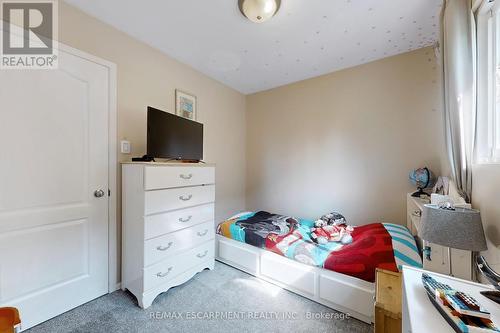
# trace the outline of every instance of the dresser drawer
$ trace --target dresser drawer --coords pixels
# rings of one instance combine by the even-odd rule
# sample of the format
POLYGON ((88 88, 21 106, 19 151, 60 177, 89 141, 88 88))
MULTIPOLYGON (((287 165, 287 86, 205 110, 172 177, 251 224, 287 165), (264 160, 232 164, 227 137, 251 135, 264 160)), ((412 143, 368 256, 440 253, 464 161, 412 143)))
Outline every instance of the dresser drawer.
POLYGON ((214 202, 215 200, 215 185, 209 185, 207 186, 200 186, 181 188, 158 190, 145 192, 145 215, 156 213, 166 212, 171 210, 184 208, 214 202))
POLYGON ((192 249, 174 256, 149 267, 144 269, 144 290, 146 291, 168 281, 176 276, 197 265, 207 260, 214 260, 214 249, 215 245, 214 241, 209 241, 192 249))
POLYGON ((421 222, 421 212, 420 210, 416 210, 412 212, 410 216, 410 219, 412 223, 411 230, 412 234, 416 236, 419 235, 420 228, 421 222))
POLYGON ((214 225, 213 221, 209 221, 183 230, 152 239, 146 241, 144 246, 145 266, 152 264, 170 256, 180 251, 187 250, 214 238, 215 234, 214 225))
POLYGON ((183 166, 175 167, 159 167, 151 166, 149 167, 145 167, 144 182, 145 190, 149 190, 170 188, 210 184, 215 184, 215 168, 211 167, 187 167, 183 166))
POLYGON ((192 226, 205 222, 214 220, 214 203, 202 205, 169 212, 165 213, 148 216, 145 217, 145 239, 149 239, 192 226))

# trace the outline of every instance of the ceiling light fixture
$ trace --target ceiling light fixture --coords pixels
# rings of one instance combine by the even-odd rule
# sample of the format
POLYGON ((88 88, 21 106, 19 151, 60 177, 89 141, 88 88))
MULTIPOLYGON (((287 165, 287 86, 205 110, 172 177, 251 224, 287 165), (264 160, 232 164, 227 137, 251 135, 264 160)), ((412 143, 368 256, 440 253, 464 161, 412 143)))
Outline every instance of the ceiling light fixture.
POLYGON ((276 14, 279 9, 282 0, 238 0, 239 9, 243 15, 251 21, 257 23, 261 23, 266 21, 272 18, 276 14))

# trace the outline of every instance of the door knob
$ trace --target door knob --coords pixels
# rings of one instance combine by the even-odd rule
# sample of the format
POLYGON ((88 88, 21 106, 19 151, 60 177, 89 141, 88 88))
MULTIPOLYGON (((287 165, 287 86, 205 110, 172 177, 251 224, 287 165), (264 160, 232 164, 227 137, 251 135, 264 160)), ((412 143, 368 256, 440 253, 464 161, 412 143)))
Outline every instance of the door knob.
POLYGON ((104 196, 105 194, 104 190, 96 190, 94 193, 94 195, 96 198, 100 198, 104 196))

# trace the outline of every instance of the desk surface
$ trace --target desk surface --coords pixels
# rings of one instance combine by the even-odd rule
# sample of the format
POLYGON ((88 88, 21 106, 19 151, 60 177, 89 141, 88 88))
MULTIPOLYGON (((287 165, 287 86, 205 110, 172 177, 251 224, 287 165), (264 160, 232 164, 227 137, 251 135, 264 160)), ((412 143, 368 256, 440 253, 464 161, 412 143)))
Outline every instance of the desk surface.
POLYGON ((474 297, 480 304, 491 312, 493 321, 497 327, 500 327, 500 305, 481 295, 479 292, 485 290, 495 290, 492 286, 484 285, 436 273, 430 272, 416 268, 405 266, 403 268, 403 332, 438 332, 442 333, 451 332, 455 332, 452 328, 435 308, 428 298, 427 294, 422 284, 421 279, 422 273, 425 272, 440 282, 446 283, 453 288, 467 293, 474 297))

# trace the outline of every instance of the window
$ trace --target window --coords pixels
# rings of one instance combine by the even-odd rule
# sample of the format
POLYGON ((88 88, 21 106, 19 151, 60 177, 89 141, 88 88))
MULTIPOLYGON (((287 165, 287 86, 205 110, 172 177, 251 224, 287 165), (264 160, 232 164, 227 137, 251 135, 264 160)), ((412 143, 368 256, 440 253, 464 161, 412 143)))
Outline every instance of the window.
POLYGON ((476 163, 500 163, 500 0, 496 0, 491 2, 487 2, 479 10, 477 18, 477 61, 478 65, 477 70, 478 85, 477 102, 478 107, 477 118, 476 141, 476 163))

